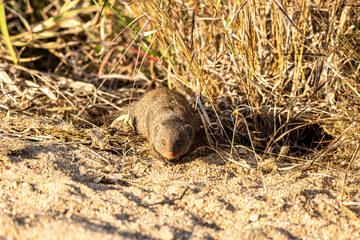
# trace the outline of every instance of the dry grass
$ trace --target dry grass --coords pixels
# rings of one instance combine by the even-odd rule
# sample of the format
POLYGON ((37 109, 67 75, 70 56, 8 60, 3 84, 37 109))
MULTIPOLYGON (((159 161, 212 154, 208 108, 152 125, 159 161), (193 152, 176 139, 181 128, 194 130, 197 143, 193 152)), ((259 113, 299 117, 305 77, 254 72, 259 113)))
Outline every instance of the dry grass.
POLYGON ((261 161, 273 154, 278 154, 283 146, 291 149, 284 159, 290 163, 303 163, 302 168, 307 169, 315 163, 349 159, 359 137, 359 75, 360 57, 359 30, 360 18, 356 1, 334 1, 330 2, 310 1, 280 2, 242 1, 236 2, 158 1, 150 0, 124 3, 117 1, 108 1, 102 11, 103 2, 81 1, 40 1, 33 3, 26 1, 5 1, 7 27, 12 45, 16 50, 15 60, 6 44, 8 39, 4 33, 0 43, 1 110, 5 120, 16 114, 31 114, 59 120, 72 121, 76 126, 63 137, 63 130, 46 131, 42 128, 33 128, 21 123, 1 128, 2 134, 11 134, 14 130, 19 135, 44 140, 36 136, 51 136, 60 141, 88 141, 90 137, 83 131, 104 122, 105 116, 124 106, 133 95, 133 88, 138 95, 154 84, 164 84, 190 93, 197 105, 212 148, 226 147, 230 149, 229 159, 234 162, 241 162, 233 153, 238 147, 251 149, 257 161, 261 161))
MULTIPOLYGON (((287 238, 328 236, 334 233, 357 238, 359 211, 358 172, 349 173, 359 167, 360 3, 355 0, 318 1, 110 1, 70 0, 70 1, 0 0, 0 173, 7 172, 8 178, 0 182, 7 191, 2 200, 8 204, 6 212, 0 219, 6 226, 2 230, 13 231, 20 227, 26 237, 28 226, 17 219, 27 219, 32 225, 69 220, 68 234, 78 233, 76 226, 84 226, 89 236, 96 232, 90 226, 98 220, 98 215, 89 215, 94 209, 92 197, 87 197, 88 187, 93 188, 97 200, 107 208, 111 199, 114 210, 104 211, 104 221, 97 225, 99 238, 108 233, 112 239, 118 230, 120 237, 144 238, 143 236, 163 236, 162 231, 184 236, 197 232, 202 240, 211 233, 220 238, 238 231, 237 227, 249 235, 261 236, 262 232, 278 231, 287 238), (134 97, 135 99, 149 89, 162 84, 187 94, 195 105, 203 124, 203 136, 196 140, 207 145, 196 148, 194 155, 202 156, 192 161, 172 166, 148 159, 146 143, 140 138, 108 126, 134 97), (45 207, 29 211, 27 199, 20 194, 30 192, 35 204, 42 193, 34 188, 53 184, 64 190, 55 193, 49 188, 45 207), (21 175, 32 176, 32 185, 20 192, 17 187, 21 182, 27 183, 21 175), (144 226, 149 235, 141 235, 138 229, 144 226), (179 226, 178 229, 187 229, 178 233, 167 226, 179 226), (260 235, 256 235, 258 226, 268 226, 269 229, 260 229, 260 235), (158 222, 164 222, 165 230, 158 229, 158 222), (290 227, 285 227, 282 222, 285 218, 290 227), (88 205, 84 208, 77 203, 86 202, 88 205), (77 201, 68 202, 76 194, 77 201), (59 196, 59 204, 51 200, 59 196), (191 226, 184 228, 182 220, 191 226), (132 227, 122 223, 126 219, 132 227), (223 205, 213 206, 218 200, 223 205), (78 221, 73 216, 84 216, 78 221), (106 184, 115 184, 112 190, 106 184), (72 184, 75 190, 66 190, 72 184), (254 223, 252 231, 247 227, 254 223), (61 174, 72 177, 71 181, 61 174), (318 235, 319 230, 327 233, 318 235)), ((41 225, 37 231, 46 234, 41 225)))

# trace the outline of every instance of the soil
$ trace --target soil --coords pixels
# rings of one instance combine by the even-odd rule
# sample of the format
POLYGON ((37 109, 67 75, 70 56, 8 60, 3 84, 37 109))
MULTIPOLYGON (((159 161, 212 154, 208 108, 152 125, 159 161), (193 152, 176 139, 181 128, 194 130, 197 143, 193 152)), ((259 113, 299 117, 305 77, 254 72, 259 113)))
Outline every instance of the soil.
MULTIPOLYGON (((359 187, 360 181, 358 168, 354 166, 347 175, 343 204, 339 201, 346 168, 330 163, 316 163, 307 172, 295 167, 287 170, 275 169, 269 173, 260 173, 256 168, 229 162, 226 149, 216 152, 200 148, 185 162, 169 165, 152 158, 147 149, 147 144, 140 139, 131 146, 118 152, 97 149, 85 144, 39 143, 20 140, 2 133, 0 145, 1 152, 0 161, 0 239, 198 239, 360 239, 360 196, 359 187)), ((252 155, 248 150, 238 147, 236 157, 246 163, 251 161, 252 155)))

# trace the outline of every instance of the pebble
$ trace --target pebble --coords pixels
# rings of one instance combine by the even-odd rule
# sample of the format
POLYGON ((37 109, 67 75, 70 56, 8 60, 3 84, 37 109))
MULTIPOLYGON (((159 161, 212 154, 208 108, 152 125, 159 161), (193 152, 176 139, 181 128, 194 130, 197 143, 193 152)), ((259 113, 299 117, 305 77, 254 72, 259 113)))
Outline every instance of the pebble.
POLYGON ((249 216, 249 220, 252 222, 258 221, 260 216, 257 214, 253 214, 249 216))

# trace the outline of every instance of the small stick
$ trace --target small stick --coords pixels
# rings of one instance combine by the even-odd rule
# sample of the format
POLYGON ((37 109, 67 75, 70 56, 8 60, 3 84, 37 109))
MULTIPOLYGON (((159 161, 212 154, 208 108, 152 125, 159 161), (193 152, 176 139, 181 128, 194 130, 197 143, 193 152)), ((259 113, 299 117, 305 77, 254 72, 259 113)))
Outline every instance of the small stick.
POLYGON ((160 202, 149 204, 141 205, 144 206, 151 206, 161 204, 168 204, 177 200, 182 200, 182 199, 188 190, 189 188, 189 186, 186 187, 186 188, 179 198, 171 199, 172 200, 167 200, 160 202))

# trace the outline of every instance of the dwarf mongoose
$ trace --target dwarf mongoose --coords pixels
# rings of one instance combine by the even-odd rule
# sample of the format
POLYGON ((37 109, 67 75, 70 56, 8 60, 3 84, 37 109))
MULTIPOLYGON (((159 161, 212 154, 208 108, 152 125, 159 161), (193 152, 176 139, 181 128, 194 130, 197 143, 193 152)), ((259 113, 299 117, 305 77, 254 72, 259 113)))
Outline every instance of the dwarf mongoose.
POLYGON ((197 123, 194 112, 185 97, 179 93, 165 88, 158 88, 145 94, 139 101, 131 105, 130 114, 136 132, 146 137, 150 145, 150 149, 155 157, 162 159, 175 159, 187 153, 193 142, 197 127, 197 123))

